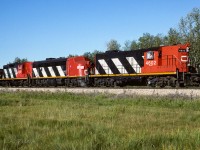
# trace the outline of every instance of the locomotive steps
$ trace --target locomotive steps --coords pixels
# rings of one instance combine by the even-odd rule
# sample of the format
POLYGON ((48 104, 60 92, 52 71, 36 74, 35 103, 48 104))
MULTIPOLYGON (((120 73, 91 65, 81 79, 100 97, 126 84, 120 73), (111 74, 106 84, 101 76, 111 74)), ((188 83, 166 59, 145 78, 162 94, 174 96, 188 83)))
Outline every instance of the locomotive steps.
POLYGON ((185 96, 189 98, 187 99, 195 99, 200 97, 200 90, 198 89, 109 89, 91 88, 0 88, 0 91, 8 91, 12 92, 21 91, 31 91, 54 92, 61 92, 78 93, 83 93, 87 94, 92 93, 100 94, 98 93, 105 94, 124 95, 131 96, 171 96, 185 97, 185 96))

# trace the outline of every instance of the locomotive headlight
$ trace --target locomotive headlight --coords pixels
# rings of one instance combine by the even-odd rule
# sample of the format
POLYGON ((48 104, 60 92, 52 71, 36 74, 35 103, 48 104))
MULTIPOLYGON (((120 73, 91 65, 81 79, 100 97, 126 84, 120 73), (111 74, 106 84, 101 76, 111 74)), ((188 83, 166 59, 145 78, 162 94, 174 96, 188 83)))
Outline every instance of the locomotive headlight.
POLYGON ((190 48, 188 46, 186 49, 186 52, 189 52, 190 50, 190 48))

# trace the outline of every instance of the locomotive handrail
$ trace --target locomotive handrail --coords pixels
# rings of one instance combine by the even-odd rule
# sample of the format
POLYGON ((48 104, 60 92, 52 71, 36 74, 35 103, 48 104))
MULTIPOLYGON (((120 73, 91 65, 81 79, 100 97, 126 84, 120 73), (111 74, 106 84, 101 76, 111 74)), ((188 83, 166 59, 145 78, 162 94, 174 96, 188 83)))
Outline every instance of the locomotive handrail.
POLYGON ((181 64, 182 64, 180 60, 174 55, 173 55, 180 63, 181 64))
POLYGON ((171 59, 172 59, 172 64, 172 66, 174 61, 173 60, 175 60, 175 64, 176 66, 176 61, 177 59, 179 63, 182 64, 182 62, 174 55, 165 55, 166 58, 161 60, 167 60, 167 66, 168 64, 168 60, 171 59), (172 56, 172 58, 169 58, 169 56, 172 56))
POLYGON ((167 65, 166 63, 166 66, 174 66, 172 65, 176 64, 176 59, 178 59, 172 56, 174 55, 167 55, 163 56, 162 60, 166 61, 167 65))

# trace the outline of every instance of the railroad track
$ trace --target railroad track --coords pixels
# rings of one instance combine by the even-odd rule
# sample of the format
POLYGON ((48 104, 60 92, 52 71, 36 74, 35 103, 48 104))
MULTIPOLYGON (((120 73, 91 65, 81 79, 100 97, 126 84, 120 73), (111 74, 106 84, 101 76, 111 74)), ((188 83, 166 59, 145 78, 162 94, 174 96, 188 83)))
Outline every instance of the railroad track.
POLYGON ((174 96, 172 95, 181 96, 188 96, 188 98, 200 98, 200 89, 182 88, 172 89, 163 88, 165 89, 151 88, 128 88, 129 87, 123 88, 69 88, 59 87, 55 88, 51 87, 47 88, 20 88, 13 88, 15 87, 10 88, 6 87, 7 88, 0 88, 0 91, 9 91, 13 92, 20 91, 34 91, 53 92, 61 92, 80 93, 101 93, 106 94, 125 95, 130 95, 132 96, 137 95, 156 96, 169 96, 167 95, 174 96))

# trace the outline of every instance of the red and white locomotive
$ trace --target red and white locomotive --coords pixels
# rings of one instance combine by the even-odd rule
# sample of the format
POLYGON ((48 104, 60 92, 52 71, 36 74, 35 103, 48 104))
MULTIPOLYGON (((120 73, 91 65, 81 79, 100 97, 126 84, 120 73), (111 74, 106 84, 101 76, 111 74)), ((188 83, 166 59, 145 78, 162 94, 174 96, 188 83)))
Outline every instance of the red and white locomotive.
POLYGON ((49 58, 42 61, 30 62, 26 62, 19 64, 16 63, 5 65, 0 70, 0 85, 3 86, 65 86, 69 87, 90 86, 98 86, 96 87, 105 86, 110 87, 115 86, 138 85, 144 85, 164 87, 167 86, 200 86, 200 76, 196 68, 190 66, 189 55, 190 47, 189 49, 189 44, 182 45, 181 43, 177 45, 169 46, 162 46, 154 48, 136 50, 126 51, 109 51, 100 54, 96 54, 95 59, 93 64, 88 58, 81 56, 66 58, 49 58))

